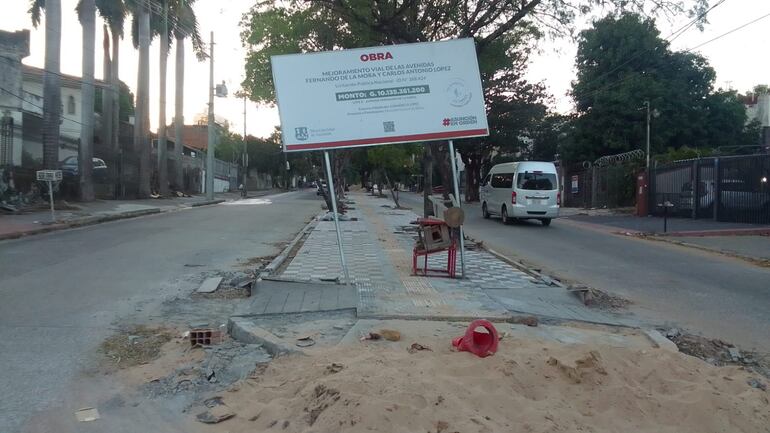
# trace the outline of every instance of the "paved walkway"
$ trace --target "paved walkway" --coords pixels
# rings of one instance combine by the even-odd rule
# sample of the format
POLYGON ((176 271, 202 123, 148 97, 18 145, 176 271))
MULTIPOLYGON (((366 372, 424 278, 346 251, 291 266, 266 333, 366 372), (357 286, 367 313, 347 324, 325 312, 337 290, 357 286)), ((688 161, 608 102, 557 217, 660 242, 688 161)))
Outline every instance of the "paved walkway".
MULTIPOLYGON (((348 215, 359 220, 340 222, 344 249, 352 282, 359 292, 358 317, 380 318, 476 318, 504 319, 516 314, 533 314, 546 318, 616 324, 625 323, 624 319, 607 313, 586 308, 576 297, 560 287, 549 286, 482 249, 466 250, 466 278, 458 279, 415 276, 411 275, 411 256, 416 237, 415 226, 409 223, 418 217, 413 211, 392 209, 390 200, 376 198, 362 193, 352 193, 350 197, 356 202, 348 215)), ((334 223, 320 221, 310 233, 296 255, 278 277, 309 282, 338 279, 343 280, 337 245, 334 223)), ((430 257, 429 268, 442 267, 446 262, 446 255, 430 257)))

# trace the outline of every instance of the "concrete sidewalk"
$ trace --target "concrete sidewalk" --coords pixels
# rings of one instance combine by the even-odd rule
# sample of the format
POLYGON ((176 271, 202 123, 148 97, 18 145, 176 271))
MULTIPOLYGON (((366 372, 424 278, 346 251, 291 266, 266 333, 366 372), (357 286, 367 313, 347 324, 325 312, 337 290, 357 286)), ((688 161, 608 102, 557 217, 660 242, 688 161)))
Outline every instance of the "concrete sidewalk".
MULTIPOLYGON (((44 208, 30 212, 23 211, 12 214, 0 214, 0 240, 11 239, 58 230, 110 221, 207 205, 221 203, 225 201, 240 199, 240 193, 217 193, 214 200, 208 200, 202 195, 187 197, 135 200, 101 200, 85 203, 67 203, 66 209, 55 211, 56 221, 51 221, 50 210, 44 208)), ((267 195, 276 192, 273 190, 251 192, 248 197, 255 197, 267 195)), ((56 202, 56 206, 62 205, 56 202)))
MULTIPOLYGON (((595 225, 599 225, 618 232, 650 233, 662 235, 664 228, 664 219, 660 217, 640 217, 632 215, 612 214, 587 214, 563 208, 560 212, 564 220, 595 225)), ((696 219, 676 217, 669 217, 667 221, 667 235, 672 236, 681 235, 703 236, 716 235, 730 235, 751 234, 765 231, 770 233, 770 225, 736 223, 715 221, 711 219, 696 219)))
MULTIPOLYGON (((505 320, 521 314, 532 314, 544 319, 577 321, 634 326, 633 319, 585 307, 577 298, 562 287, 552 286, 514 267, 490 253, 473 245, 466 252, 466 277, 461 279, 415 276, 411 274, 411 258, 416 236, 415 227, 409 223, 419 217, 412 211, 392 208, 390 200, 353 192, 349 196, 355 203, 348 215, 358 220, 340 222, 344 248, 351 279, 358 292, 358 316, 364 318, 469 319, 481 317, 498 320, 505 320)), ((284 279, 312 283, 333 280, 344 281, 338 253, 334 222, 319 221, 311 231, 291 261, 276 277, 284 279)), ((428 267, 439 268, 446 263, 446 254, 431 256, 428 267)))

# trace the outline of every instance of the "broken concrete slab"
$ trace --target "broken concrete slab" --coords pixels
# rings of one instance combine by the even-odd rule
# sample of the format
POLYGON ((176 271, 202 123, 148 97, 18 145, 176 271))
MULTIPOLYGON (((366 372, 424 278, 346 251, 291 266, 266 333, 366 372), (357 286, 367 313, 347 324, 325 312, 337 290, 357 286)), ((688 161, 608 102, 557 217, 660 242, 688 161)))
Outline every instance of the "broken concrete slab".
POLYGON ((680 352, 676 344, 658 331, 653 329, 649 329, 644 331, 645 333, 655 345, 656 347, 673 352, 680 352))
POLYGON ((256 325, 251 321, 246 318, 234 317, 228 321, 228 331, 231 337, 240 342, 250 344, 260 344, 271 356, 275 357, 291 353, 302 353, 302 352, 268 331, 256 325))
POLYGON ((223 277, 212 277, 206 279, 197 290, 198 293, 212 293, 218 289, 222 281, 223 277))

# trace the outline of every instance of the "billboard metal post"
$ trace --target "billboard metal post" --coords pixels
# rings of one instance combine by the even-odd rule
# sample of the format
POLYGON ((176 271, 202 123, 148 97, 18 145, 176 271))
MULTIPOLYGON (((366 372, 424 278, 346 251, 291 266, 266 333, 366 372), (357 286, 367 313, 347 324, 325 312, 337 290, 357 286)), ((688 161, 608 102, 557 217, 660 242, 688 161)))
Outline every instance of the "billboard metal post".
MULTIPOLYGON (((454 195, 458 208, 461 208, 461 201, 459 191, 459 187, 457 167, 455 152, 453 142, 453 140, 449 140, 449 146, 450 160, 452 168, 453 183, 454 195)), ((459 228, 460 246, 461 274, 461 277, 465 277, 464 243, 464 236, 463 227, 461 224, 459 228)))
POLYGON ((339 223, 338 212, 336 200, 336 195, 330 163, 330 160, 328 151, 324 151, 324 156, 326 168, 327 180, 331 198, 333 215, 341 263, 345 279, 345 284, 350 284, 350 278, 348 269, 344 254, 343 247, 342 238, 339 223))

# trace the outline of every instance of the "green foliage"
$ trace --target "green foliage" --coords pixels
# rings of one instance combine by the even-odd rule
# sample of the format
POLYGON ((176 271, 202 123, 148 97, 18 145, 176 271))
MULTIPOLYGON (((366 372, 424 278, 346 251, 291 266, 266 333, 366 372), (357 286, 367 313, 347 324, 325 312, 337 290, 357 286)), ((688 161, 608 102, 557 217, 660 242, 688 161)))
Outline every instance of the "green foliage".
POLYGON ((421 154, 421 147, 416 144, 397 144, 399 145, 380 146, 369 148, 366 152, 366 158, 369 165, 375 170, 384 170, 388 175, 391 181, 402 180, 407 174, 411 174, 415 166, 415 155, 421 154))
MULTIPOLYGON (((129 120, 129 116, 134 114, 135 108, 134 99, 134 95, 126 84, 121 81, 119 87, 119 91, 120 97, 119 101, 120 109, 120 120, 126 122, 129 120)), ((95 112, 101 113, 102 107, 102 96, 105 89, 97 86, 95 93, 95 112)))
POLYGON ((714 149, 710 148, 694 148, 686 146, 683 146, 677 149, 669 147, 665 153, 654 155, 655 160, 662 163, 690 159, 700 158, 710 156, 714 154, 714 149))
POLYGON ((571 90, 578 114, 575 124, 573 144, 564 146, 562 156, 569 161, 593 160, 602 155, 615 154, 646 147, 646 115, 645 102, 649 101, 653 115, 651 121, 651 148, 653 153, 660 153, 665 149, 686 146, 701 148, 736 144, 745 139, 745 111, 735 92, 713 91, 715 72, 703 57, 692 53, 671 51, 668 42, 661 38, 653 20, 630 12, 616 16, 612 15, 595 22, 593 27, 580 33, 576 63, 578 74, 571 90))

